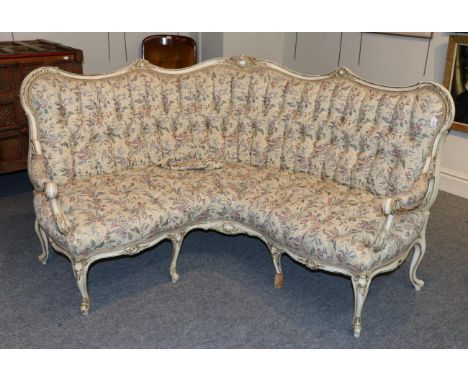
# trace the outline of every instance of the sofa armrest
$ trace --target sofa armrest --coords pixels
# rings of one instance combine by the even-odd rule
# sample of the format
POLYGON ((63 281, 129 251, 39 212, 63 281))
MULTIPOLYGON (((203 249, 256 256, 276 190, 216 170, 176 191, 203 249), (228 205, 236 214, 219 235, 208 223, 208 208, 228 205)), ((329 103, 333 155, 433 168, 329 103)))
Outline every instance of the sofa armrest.
POLYGON ((67 234, 73 227, 59 206, 57 198, 58 196, 58 185, 49 179, 46 169, 43 157, 41 156, 37 156, 32 159, 29 174, 30 180, 35 191, 40 193, 44 193, 49 201, 58 229, 63 234, 67 234))
POLYGON ((35 191, 40 192, 44 192, 46 183, 51 181, 48 177, 47 172, 45 165, 44 158, 41 156, 36 156, 31 159, 31 165, 29 168, 29 177, 32 185, 35 191))
POLYGON ((419 179, 415 183, 411 191, 403 193, 398 196, 390 197, 384 200, 383 207, 383 211, 385 215, 389 215, 398 212, 410 211, 418 208, 423 205, 434 178, 431 174, 426 173, 421 175, 419 179))
POLYGON ((70 222, 66 216, 63 212, 58 203, 57 197, 58 195, 58 187, 56 183, 48 181, 45 185, 45 192, 46 196, 50 203, 51 208, 58 228, 61 233, 65 235, 70 232, 73 227, 70 222))
POLYGON ((423 173, 415 183, 411 191, 403 193, 397 196, 391 197, 384 199, 382 209, 386 218, 371 247, 376 251, 382 250, 385 246, 392 227, 395 213, 412 211, 425 205, 428 193, 432 186, 434 181, 433 172, 430 171, 426 173, 423 173))

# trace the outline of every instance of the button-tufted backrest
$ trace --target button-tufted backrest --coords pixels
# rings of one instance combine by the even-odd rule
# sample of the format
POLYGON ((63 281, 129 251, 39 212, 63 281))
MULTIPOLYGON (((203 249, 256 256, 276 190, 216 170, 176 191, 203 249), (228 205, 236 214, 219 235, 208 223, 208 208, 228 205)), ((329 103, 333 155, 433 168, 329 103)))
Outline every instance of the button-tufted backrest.
POLYGON ((384 88, 362 81, 343 68, 331 75, 318 77, 297 75, 268 62, 251 60, 246 67, 239 67, 226 60, 216 60, 187 69, 176 71, 163 70, 141 61, 122 71, 109 75, 82 77, 50 69, 41 69, 30 75, 23 85, 23 102, 29 115, 32 134, 40 143, 49 177, 60 184, 84 177, 115 172, 125 169, 165 164, 169 160, 183 160, 196 158, 202 160, 218 159, 307 173, 353 187, 364 188, 377 195, 392 195, 409 190, 420 175, 432 149, 436 135, 446 126, 449 105, 447 95, 437 85, 428 83, 402 89, 384 88))

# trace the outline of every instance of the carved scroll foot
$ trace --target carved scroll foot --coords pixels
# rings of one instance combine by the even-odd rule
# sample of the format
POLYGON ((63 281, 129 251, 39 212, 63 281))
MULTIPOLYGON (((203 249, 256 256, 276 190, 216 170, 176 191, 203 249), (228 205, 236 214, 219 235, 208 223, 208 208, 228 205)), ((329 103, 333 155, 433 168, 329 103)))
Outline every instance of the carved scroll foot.
POLYGON ((362 311, 364 303, 366 299, 370 283, 370 277, 363 275, 358 276, 352 276, 352 282, 355 299, 354 313, 353 320, 353 328, 355 338, 359 337, 362 329, 362 311))
POLYGON ((425 253, 426 245, 425 246, 425 241, 423 238, 423 241, 415 245, 414 253, 412 261, 410 267, 410 279, 413 284, 415 287, 416 291, 419 291, 424 285, 424 281, 420 279, 418 279, 416 275, 417 269, 425 253))
POLYGON ((44 265, 46 264, 49 256, 49 249, 48 240, 47 236, 45 232, 40 226, 37 219, 35 221, 35 230, 41 244, 42 251, 40 255, 38 257, 39 261, 44 265))
POLYGON ((83 298, 82 301, 80 308, 81 313, 85 316, 87 316, 89 311, 90 304, 89 303, 89 299, 83 298))
POLYGON ((90 301, 87 288, 87 276, 89 264, 85 262, 74 262, 73 265, 74 274, 78 288, 82 296, 82 301, 80 306, 80 310, 83 315, 87 316, 89 311, 90 305, 90 301))
POLYGON ((275 269, 274 286, 276 288, 282 288, 284 284, 284 279, 281 266, 281 259, 283 252, 277 247, 273 245, 269 245, 270 251, 275 269))
POLYGON ((181 233, 176 233, 169 236, 170 241, 171 240, 173 248, 172 251, 172 259, 170 267, 170 273, 173 284, 177 282, 179 278, 179 274, 177 272, 177 262, 182 242, 183 238, 183 234, 181 233))

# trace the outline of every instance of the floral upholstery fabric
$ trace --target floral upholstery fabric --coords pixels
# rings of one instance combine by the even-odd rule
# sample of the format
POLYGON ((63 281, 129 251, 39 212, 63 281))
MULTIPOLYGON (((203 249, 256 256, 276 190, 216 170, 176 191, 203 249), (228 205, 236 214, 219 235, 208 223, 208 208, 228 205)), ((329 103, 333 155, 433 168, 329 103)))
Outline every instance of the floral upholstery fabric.
POLYGON ((362 190, 349 188, 331 181, 321 181, 313 176, 239 164, 227 164, 221 169, 198 171, 172 171, 155 166, 144 169, 127 170, 119 174, 95 176, 67 184, 62 190, 60 200, 61 206, 75 228, 65 237, 53 227, 53 221, 47 213, 48 205, 47 200, 41 196, 35 198, 36 211, 42 225, 46 225, 53 238, 71 253, 86 256, 101 251, 106 251, 153 237, 162 232, 176 229, 199 222, 222 220, 236 221, 256 230, 271 240, 280 243, 299 256, 356 270, 368 269, 399 254, 398 250, 410 244, 420 231, 423 220, 419 213, 397 215, 391 245, 376 256, 369 247, 383 224, 382 199, 362 190))
POLYGON ((420 88, 410 91, 387 91, 371 88, 350 79, 337 77, 317 80, 300 80, 271 69, 259 67, 242 71, 227 65, 218 65, 188 74, 170 75, 140 69, 115 77, 97 80, 73 79, 50 73, 38 77, 31 85, 29 94, 49 177, 59 184, 100 174, 109 174, 123 170, 164 164, 169 161, 216 160, 241 163, 307 173, 348 186, 365 189, 376 195, 396 195, 410 190, 419 177, 436 135, 443 123, 447 111, 442 97, 430 88, 420 88))
POLYGON ((50 72, 39 75, 31 82, 27 95, 43 155, 31 159, 30 177, 36 188, 34 203, 39 222, 53 240, 74 256, 86 257, 148 239, 164 232, 200 222, 223 220, 237 221, 280 243, 298 256, 358 271, 375 267, 393 259, 421 233, 424 221, 421 211, 397 213, 386 246, 375 254, 372 245, 385 220, 381 205, 386 197, 402 197, 402 205, 417 205, 425 195, 428 181, 422 171, 447 114, 444 98, 429 86, 402 91, 381 90, 344 76, 302 80, 261 65, 241 70, 231 65, 218 64, 186 74, 164 74, 144 68, 135 68, 127 73, 100 79, 77 79, 50 72), (46 179, 58 184, 58 203, 73 228, 66 235, 57 228, 47 198, 40 192, 46 179))

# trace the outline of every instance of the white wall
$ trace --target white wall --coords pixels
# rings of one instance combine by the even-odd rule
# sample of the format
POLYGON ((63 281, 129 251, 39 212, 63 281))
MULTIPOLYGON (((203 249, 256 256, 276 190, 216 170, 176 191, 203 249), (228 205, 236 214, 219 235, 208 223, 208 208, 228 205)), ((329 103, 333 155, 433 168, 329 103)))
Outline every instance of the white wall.
POLYGON ((200 40, 199 49, 199 55, 201 60, 203 61, 215 58, 222 57, 224 56, 223 47, 223 37, 224 37, 222 32, 204 32, 200 33, 199 42, 200 40))
MULTIPOLYGON (((224 57, 242 53, 272 60, 292 69, 307 74, 323 74, 334 70, 338 65, 345 66, 364 78, 374 82, 396 86, 411 85, 420 81, 433 81, 441 83, 443 78, 447 47, 449 33, 434 33, 433 40, 382 34, 366 33, 362 35, 361 59, 358 65, 361 33, 343 33, 340 54, 340 43, 341 33, 299 33, 296 47, 296 33, 224 33, 224 57), (425 75, 424 68, 429 42, 429 52, 425 75), (293 58, 296 48, 296 59, 293 58)), ((451 131, 442 150, 441 177, 440 189, 468 198, 468 134, 451 131)))
POLYGON ((294 60, 294 45, 295 33, 287 33, 287 37, 285 42, 283 62, 287 67, 292 67, 305 73, 316 74, 322 74, 334 70, 338 65, 338 57, 340 56, 340 61, 339 65, 348 67, 356 73, 371 81, 380 82, 387 85, 402 86, 425 80, 441 82, 443 75, 448 37, 447 33, 435 33, 432 40, 410 37, 370 33, 362 33, 362 46, 360 62, 358 65, 361 33, 343 33, 341 49, 341 57, 339 54, 341 33, 299 33, 298 38, 296 60, 294 60), (430 42, 426 72, 424 76, 424 69, 428 45, 430 42))
POLYGON ((285 33, 277 32, 270 33, 240 32, 236 32, 234 33, 224 33, 223 44, 223 55, 226 57, 242 54, 251 55, 256 57, 270 60, 276 62, 282 62, 284 51, 284 43, 285 33))

